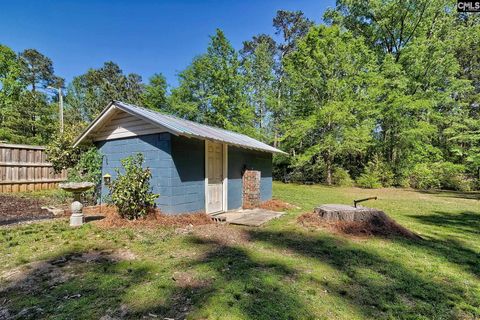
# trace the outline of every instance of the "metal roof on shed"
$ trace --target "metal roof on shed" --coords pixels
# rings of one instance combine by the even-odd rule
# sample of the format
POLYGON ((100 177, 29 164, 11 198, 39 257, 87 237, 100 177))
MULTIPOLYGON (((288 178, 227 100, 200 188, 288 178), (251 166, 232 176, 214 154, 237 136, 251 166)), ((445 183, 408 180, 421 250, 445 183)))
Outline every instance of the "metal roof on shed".
POLYGON ((238 133, 190 121, 137 106, 118 101, 112 101, 107 107, 90 125, 78 139, 74 144, 77 145, 91 132, 94 127, 111 108, 115 107, 123 111, 168 129, 173 134, 202 139, 212 140, 225 143, 232 145, 250 149, 265 151, 273 153, 285 153, 285 152, 243 134, 238 133))

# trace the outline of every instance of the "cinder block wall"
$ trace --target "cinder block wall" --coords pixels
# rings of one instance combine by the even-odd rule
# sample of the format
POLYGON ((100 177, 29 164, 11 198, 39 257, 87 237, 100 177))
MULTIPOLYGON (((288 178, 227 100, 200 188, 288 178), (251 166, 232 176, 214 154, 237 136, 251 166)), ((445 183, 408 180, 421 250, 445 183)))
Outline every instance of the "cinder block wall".
MULTIPOLYGON (((200 140, 174 136, 168 133, 155 134, 97 142, 97 147, 103 156, 102 175, 108 173, 115 179, 115 173, 114 168, 121 168, 120 160, 126 157, 140 152, 144 154, 145 161, 144 166, 149 167, 152 172, 152 178, 151 183, 153 192, 161 195, 156 202, 158 207, 165 213, 172 214, 205 211, 205 154, 204 141, 200 140)), ((244 168, 261 171, 260 193, 262 202, 271 199, 272 193, 272 155, 269 153, 250 150, 229 146, 228 153, 228 210, 242 208, 242 172, 244 168)), ((102 181, 102 194, 107 195, 109 191, 102 181)))
POLYGON ((205 145, 203 140, 193 139, 182 137, 172 136, 171 142, 172 150, 172 157, 174 165, 172 167, 172 191, 174 195, 172 201, 172 205, 175 213, 190 212, 205 212, 205 145))
MULTIPOLYGON (((172 214, 199 211, 203 211, 205 202, 204 179, 204 146, 203 141, 172 136, 170 133, 160 133, 98 142, 97 147, 103 156, 102 175, 108 173, 112 176, 112 180, 116 178, 115 168, 121 168, 121 159, 140 152, 144 154, 144 167, 148 167, 152 172, 151 186, 154 193, 161 194, 155 204, 165 213, 172 214)), ((102 195, 108 195, 108 187, 104 185, 102 179, 102 195)))
POLYGON ((272 198, 272 154, 268 153, 229 146, 228 151, 228 209, 230 210, 240 208, 242 207, 243 184, 242 179, 242 172, 244 168, 253 170, 257 170, 261 172, 260 192, 261 201, 266 201, 272 198))

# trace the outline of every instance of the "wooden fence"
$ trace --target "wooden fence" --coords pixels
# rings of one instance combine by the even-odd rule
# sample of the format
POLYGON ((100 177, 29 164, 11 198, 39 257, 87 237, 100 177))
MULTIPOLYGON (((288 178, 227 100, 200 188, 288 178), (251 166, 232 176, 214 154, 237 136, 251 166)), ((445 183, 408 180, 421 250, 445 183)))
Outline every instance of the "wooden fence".
POLYGON ((0 144, 0 192, 13 192, 37 190, 56 188, 58 183, 66 180, 66 172, 54 173, 51 163, 47 162, 46 152, 44 147, 23 145, 5 144, 0 144))

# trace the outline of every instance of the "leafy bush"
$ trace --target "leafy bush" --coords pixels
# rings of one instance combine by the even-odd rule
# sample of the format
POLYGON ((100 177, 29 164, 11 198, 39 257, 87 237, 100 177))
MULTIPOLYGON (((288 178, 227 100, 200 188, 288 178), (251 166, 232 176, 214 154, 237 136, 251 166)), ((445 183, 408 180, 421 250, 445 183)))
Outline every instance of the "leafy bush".
POLYGON ((85 195, 87 202, 94 204, 100 195, 101 178, 102 156, 94 146, 83 153, 81 155, 79 159, 73 168, 68 169, 67 174, 68 172, 67 180, 73 182, 81 182, 86 181, 90 182, 95 183, 96 187, 86 192, 85 195))
POLYGON ((49 160, 52 164, 55 172, 61 172, 62 170, 74 167, 81 157, 83 152, 84 152, 92 147, 91 143, 87 142, 78 147, 73 148, 73 144, 78 133, 81 129, 76 126, 66 126, 64 132, 57 134, 47 146, 46 151, 49 160))
POLYGON ((339 186, 353 186, 354 182, 350 176, 349 172, 346 170, 342 168, 335 168, 332 176, 333 184, 339 186))
POLYGON ((356 180, 357 186, 364 188, 374 188, 389 187, 393 184, 394 180, 394 175, 389 166, 382 162, 378 156, 375 156, 373 161, 369 162, 364 171, 356 180))
POLYGON ((426 163, 416 164, 411 174, 410 181, 410 186, 413 188, 426 190, 424 189, 432 189, 440 187, 440 181, 437 173, 432 169, 432 165, 426 163))
POLYGON ((410 179, 407 177, 400 176, 395 179, 395 184, 397 187, 406 188, 410 187, 410 179))
POLYGON ((357 186, 361 187, 362 188, 366 188, 370 189, 381 188, 382 186, 377 174, 370 172, 365 172, 358 177, 356 181, 357 186))
POLYGON ((293 170, 287 175, 287 180, 293 182, 304 183, 309 182, 318 183, 324 181, 325 167, 323 162, 319 162, 311 163, 306 164, 300 161, 295 161, 295 163, 289 168, 293 170))
POLYGON ((467 191, 471 189, 472 183, 464 173, 465 167, 461 165, 450 163, 452 162, 437 162, 435 163, 425 163, 417 164, 411 174, 410 179, 410 186, 419 189, 447 189, 452 190, 467 191))
POLYGON ((480 190, 480 179, 478 178, 474 178, 473 180, 472 178, 471 185, 471 190, 480 190))
POLYGON ((455 164, 450 162, 439 162, 433 166, 439 177, 440 183, 441 188, 450 190, 469 191, 472 185, 471 180, 464 174, 465 170, 464 166, 459 164, 455 164))
POLYGON ((380 183, 384 187, 391 187, 394 183, 394 174, 390 167, 386 162, 382 161, 378 155, 375 155, 373 161, 368 163, 366 170, 366 172, 376 176, 380 183))
POLYGON ((134 156, 127 157, 121 161, 124 171, 122 174, 119 169, 115 169, 117 177, 110 185, 110 200, 118 209, 118 211, 122 218, 133 219, 137 219, 146 215, 149 208, 154 207, 155 199, 160 195, 154 194, 150 191, 150 183, 151 173, 149 169, 144 169, 142 166, 144 158, 142 154, 140 152, 134 156))

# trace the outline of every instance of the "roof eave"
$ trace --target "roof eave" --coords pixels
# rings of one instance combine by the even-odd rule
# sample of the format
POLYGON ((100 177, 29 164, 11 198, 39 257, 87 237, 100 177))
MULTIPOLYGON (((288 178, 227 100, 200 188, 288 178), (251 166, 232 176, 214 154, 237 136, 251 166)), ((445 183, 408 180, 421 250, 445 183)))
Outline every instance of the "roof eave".
POLYGON ((171 126, 166 123, 160 123, 149 118, 139 113, 135 110, 124 105, 122 102, 112 100, 107 106, 91 123, 75 140, 73 146, 76 147, 92 132, 95 127, 105 119, 112 110, 118 109, 135 116, 143 120, 153 124, 159 126, 163 127, 168 132, 176 136, 181 135, 190 138, 194 138, 202 140, 211 140, 216 141, 241 148, 255 150, 259 151, 264 152, 288 155, 288 153, 273 147, 267 148, 258 148, 234 143, 218 139, 214 139, 194 134, 179 130, 171 126))
POLYGON ((75 140, 73 147, 76 147, 84 140, 97 124, 101 118, 110 111, 113 105, 114 108, 114 101, 110 101, 108 105, 105 108, 83 131, 75 140))

